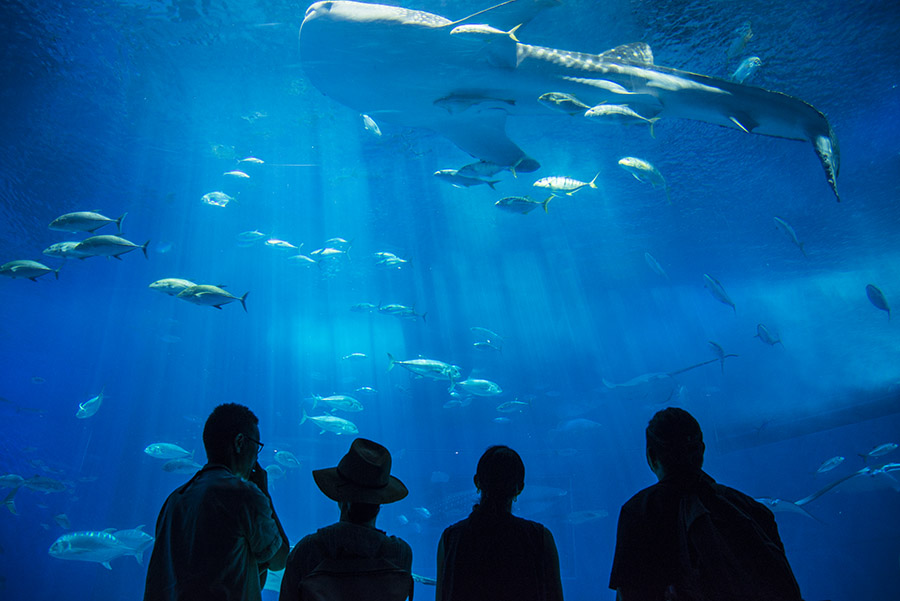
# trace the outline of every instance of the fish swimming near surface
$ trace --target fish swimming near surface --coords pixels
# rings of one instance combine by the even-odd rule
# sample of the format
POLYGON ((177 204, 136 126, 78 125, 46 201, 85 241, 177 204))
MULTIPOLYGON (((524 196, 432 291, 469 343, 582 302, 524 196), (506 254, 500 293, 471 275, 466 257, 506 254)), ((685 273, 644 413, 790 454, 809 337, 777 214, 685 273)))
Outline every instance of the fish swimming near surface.
POLYGON ((777 229, 780 229, 786 233, 794 244, 800 249, 804 257, 807 257, 804 248, 804 243, 800 242, 793 227, 783 219, 777 216, 773 217, 777 229))
POLYGON ((778 335, 772 334, 769 330, 764 324, 761 323, 757 325, 757 334, 753 337, 758 337, 761 341, 772 346, 779 343, 784 346, 778 335))
POLYGON ((344 434, 358 434, 358 427, 352 422, 348 420, 331 415, 312 416, 308 416, 303 409, 302 414, 301 425, 308 420, 320 428, 320 434, 328 431, 339 435, 344 434))
POLYGON ((222 309, 222 305, 230 303, 236 300, 240 302, 245 312, 247 312, 245 300, 249 292, 240 297, 236 297, 218 286, 208 285, 197 285, 186 288, 176 295, 176 297, 201 306, 212 306, 218 309, 222 309))
POLYGON ((195 283, 184 279, 176 278, 165 278, 153 282, 148 286, 150 288, 171 296, 176 296, 185 289, 195 286, 195 283))
POLYGON ((104 398, 104 393, 101 389, 101 393, 85 402, 79 404, 76 416, 79 419, 85 419, 95 415, 101 406, 104 398))
POLYGON ((37 278, 52 272, 58 280, 59 275, 59 268, 54 270, 38 262, 30 260, 17 260, 3 264, 0 268, 0 275, 12 278, 12 279, 23 278, 33 281, 37 278))
POLYGON ((68 213, 56 218, 50 223, 49 228, 53 230, 70 232, 74 233, 83 232, 88 232, 92 233, 108 224, 115 223, 117 227, 118 232, 121 233, 121 224, 128 213, 125 213, 116 219, 112 219, 95 212, 78 212, 68 213))
POLYGON ((722 303, 732 307, 736 315, 736 307, 734 302, 730 298, 719 281, 708 274, 703 274, 704 282, 704 287, 708 289, 714 298, 718 300, 722 303))
POLYGON ((83 255, 76 258, 83 259, 94 256, 106 256, 121 260, 121 256, 138 248, 142 250, 145 258, 149 258, 147 252, 147 247, 149 244, 149 240, 142 245, 138 245, 118 236, 108 235, 101 235, 87 238, 76 246, 74 251, 83 255))
MULTIPOLYGON (((891 314, 891 310, 887 300, 883 292, 876 286, 872 284, 868 284, 866 287, 866 293, 869 300, 875 307, 888 313, 890 322, 891 314)), ((1 267, 0 271, 2 271, 1 267)))
MULTIPOLYGON (((299 43, 302 64, 311 82, 326 95, 356 111, 402 126, 429 129, 443 136, 474 157, 528 173, 541 166, 506 135, 506 118, 540 113, 542 96, 551 92, 569 95, 587 108, 603 104, 626 104, 645 118, 692 119, 755 134, 811 142, 825 170, 828 183, 838 200, 836 181, 839 169, 838 142, 825 116, 809 104, 782 93, 656 65, 650 47, 642 43, 627 44, 596 55, 520 43, 508 35, 492 35, 486 44, 483 36, 451 35, 461 25, 484 24, 504 33, 519 25, 525 27, 544 7, 560 4, 554 1, 512 0, 455 21, 436 14, 394 6, 335 0, 326 0, 310 5, 300 28, 299 43)), ((739 34, 738 40, 750 39, 747 34, 739 34)))
POLYGON ((634 176, 639 181, 651 184, 652 188, 662 187, 665 191, 667 203, 672 204, 670 197, 669 190, 664 178, 657 168, 649 162, 639 158, 633 157, 623 157, 618 162, 619 166, 634 176))

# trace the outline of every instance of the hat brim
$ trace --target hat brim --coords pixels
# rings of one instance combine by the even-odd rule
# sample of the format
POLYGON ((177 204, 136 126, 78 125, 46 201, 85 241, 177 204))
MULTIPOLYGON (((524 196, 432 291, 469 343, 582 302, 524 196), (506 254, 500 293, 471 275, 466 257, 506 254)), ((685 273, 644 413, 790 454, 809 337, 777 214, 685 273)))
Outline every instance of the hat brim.
POLYGON ((399 479, 393 476, 389 476, 389 481, 386 486, 378 488, 363 487, 343 478, 335 467, 321 469, 312 471, 313 477, 320 490, 329 498, 338 502, 381 504, 389 504, 405 498, 408 494, 408 489, 399 479))

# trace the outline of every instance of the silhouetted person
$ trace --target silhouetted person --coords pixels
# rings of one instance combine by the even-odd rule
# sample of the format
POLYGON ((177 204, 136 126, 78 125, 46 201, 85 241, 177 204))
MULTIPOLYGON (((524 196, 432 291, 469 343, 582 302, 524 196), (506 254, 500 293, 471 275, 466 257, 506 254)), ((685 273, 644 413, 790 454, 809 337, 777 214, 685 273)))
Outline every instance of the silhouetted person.
POLYGON ((699 423, 685 410, 668 407, 654 415, 646 429, 646 460, 660 482, 637 493, 622 507, 619 518, 615 553, 609 584, 621 601, 800 601, 800 591, 786 557, 773 515, 769 509, 737 490, 718 484, 702 470, 705 447, 699 423))
POLYGON ((144 596, 144 601, 260 601, 267 568, 278 571, 283 567, 290 547, 267 492, 267 474, 256 461, 262 446, 257 418, 247 407, 236 404, 223 404, 215 408, 207 420, 203 432, 203 440, 208 462, 191 480, 170 494, 160 512, 156 527, 156 539, 149 563, 144 596))
POLYGON ((469 517, 447 528, 440 539, 437 555, 437 582, 436 601, 561 601, 563 597, 557 550, 552 534, 541 524, 514 516, 511 512, 512 503, 524 488, 525 468, 520 456, 511 448, 504 446, 489 447, 479 460, 474 482, 481 495, 480 502, 474 506, 469 517))
POLYGON ((377 529, 375 524, 381 505, 398 501, 406 497, 408 492, 404 484, 391 474, 391 455, 385 447, 373 441, 357 438, 336 467, 312 471, 316 484, 325 495, 339 504, 340 521, 305 537, 298 542, 289 555, 280 590, 280 601, 400 601, 412 595, 413 583, 411 574, 412 550, 406 542, 377 529))

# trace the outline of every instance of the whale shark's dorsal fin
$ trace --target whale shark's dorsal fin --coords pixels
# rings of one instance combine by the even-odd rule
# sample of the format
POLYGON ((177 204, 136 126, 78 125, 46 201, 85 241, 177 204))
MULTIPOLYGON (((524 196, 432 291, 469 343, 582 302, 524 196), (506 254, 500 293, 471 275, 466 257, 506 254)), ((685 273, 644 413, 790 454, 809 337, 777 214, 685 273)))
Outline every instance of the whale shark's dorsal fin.
POLYGON ((618 46, 599 55, 603 59, 608 60, 612 60, 649 65, 653 65, 654 60, 652 50, 648 44, 641 42, 637 42, 618 46))
POLYGON ((507 0, 450 23, 445 26, 452 28, 465 23, 485 23, 502 30, 507 31, 519 25, 524 26, 545 8, 561 4, 560 0, 507 0))

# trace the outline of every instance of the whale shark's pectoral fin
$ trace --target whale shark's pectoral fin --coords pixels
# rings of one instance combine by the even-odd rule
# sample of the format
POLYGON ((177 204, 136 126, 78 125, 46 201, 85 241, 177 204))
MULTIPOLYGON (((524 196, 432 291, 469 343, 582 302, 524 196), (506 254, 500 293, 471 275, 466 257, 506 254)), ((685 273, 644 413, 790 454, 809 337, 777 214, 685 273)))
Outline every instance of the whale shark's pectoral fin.
POLYGON ((597 55, 603 60, 618 61, 648 65, 653 65, 654 59, 652 51, 649 45, 642 42, 621 45, 597 55))
POLYGON ((537 170, 540 166, 538 162, 530 158, 513 142, 509 139, 505 131, 507 111, 496 108, 484 110, 469 110, 455 114, 436 129, 460 148, 476 158, 503 166, 516 166, 517 172, 531 172, 537 170))

